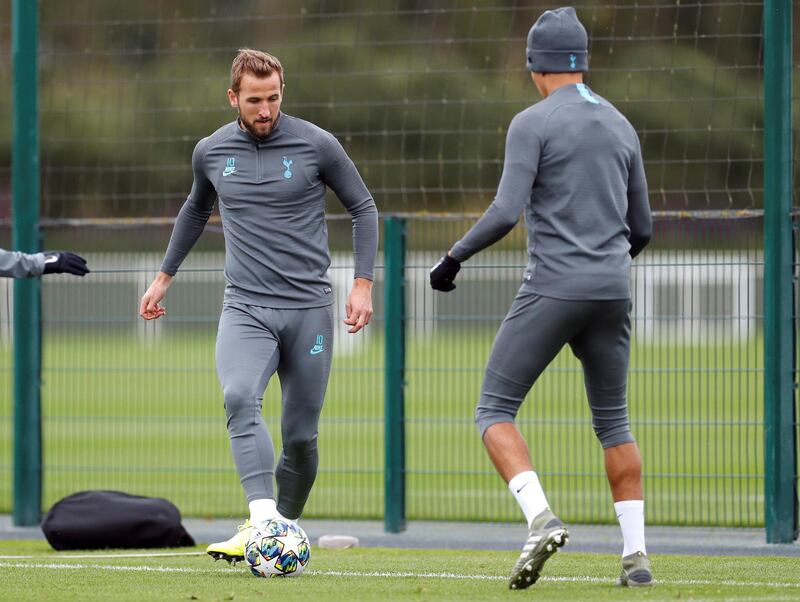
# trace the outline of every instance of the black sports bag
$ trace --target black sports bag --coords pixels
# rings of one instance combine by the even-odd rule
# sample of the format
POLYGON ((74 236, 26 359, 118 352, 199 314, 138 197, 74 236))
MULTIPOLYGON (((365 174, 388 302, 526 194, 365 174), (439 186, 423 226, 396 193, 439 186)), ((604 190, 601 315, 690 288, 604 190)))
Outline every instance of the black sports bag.
POLYGON ((56 550, 82 550, 116 548, 152 548, 194 546, 195 542, 182 525, 180 513, 175 505, 165 499, 130 495, 116 491, 83 491, 68 496, 55 503, 41 522, 41 528, 51 546, 56 550))

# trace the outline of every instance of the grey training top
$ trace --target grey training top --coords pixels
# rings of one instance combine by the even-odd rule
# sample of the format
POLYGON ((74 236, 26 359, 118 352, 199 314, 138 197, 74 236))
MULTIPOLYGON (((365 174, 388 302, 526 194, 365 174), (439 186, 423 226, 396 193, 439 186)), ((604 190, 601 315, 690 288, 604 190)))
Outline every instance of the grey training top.
POLYGON ((332 304, 331 288, 327 273, 330 262, 325 219, 325 185, 333 190, 352 217, 356 277, 372 279, 378 239, 377 208, 355 166, 334 136, 309 122, 281 113, 269 135, 261 140, 239 127, 238 121, 225 125, 196 145, 192 159, 194 178, 192 189, 178 216, 161 269, 165 273, 174 275, 203 230, 218 195, 226 249, 226 300, 273 308, 307 308, 332 304))
POLYGON ((43 253, 27 254, 19 252, 11 252, 0 249, 0 277, 5 277, 22 278, 42 275, 45 263, 45 257, 43 253))
POLYGON ((593 93, 583 84, 570 84, 557 89, 545 99, 516 115, 508 129, 503 171, 496 198, 481 218, 451 250, 453 257, 461 262, 505 236, 515 225, 523 208, 528 232, 528 265, 521 290, 549 297, 571 300, 608 300, 630 298, 629 261, 649 242, 652 227, 646 182, 638 136, 629 122, 611 103, 593 93))

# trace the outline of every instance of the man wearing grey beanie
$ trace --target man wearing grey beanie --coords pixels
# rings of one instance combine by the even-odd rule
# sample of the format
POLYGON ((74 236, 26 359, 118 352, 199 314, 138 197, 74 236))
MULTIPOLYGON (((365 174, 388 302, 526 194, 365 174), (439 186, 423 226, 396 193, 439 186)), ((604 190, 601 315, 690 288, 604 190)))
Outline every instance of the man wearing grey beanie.
POLYGON ((503 172, 496 197, 482 217, 430 271, 431 287, 444 292, 453 290, 461 262, 505 236, 515 226, 523 210, 528 231, 529 264, 523 275, 521 288, 499 330, 488 361, 475 417, 486 450, 526 516, 530 533, 508 583, 511 589, 524 589, 536 582, 547 559, 568 542, 568 530, 552 511, 530 460, 527 444, 514 423, 520 405, 539 376, 567 343, 581 363, 595 432, 604 450, 605 466, 624 540, 620 586, 651 585, 652 577, 645 547, 641 461, 638 447, 630 431, 626 396, 630 341, 630 263, 650 240, 652 227, 644 167, 637 133, 624 116, 582 82, 588 67, 588 38, 573 8, 569 7, 544 12, 528 33, 526 56, 528 69, 543 100, 517 114, 508 128, 503 172))

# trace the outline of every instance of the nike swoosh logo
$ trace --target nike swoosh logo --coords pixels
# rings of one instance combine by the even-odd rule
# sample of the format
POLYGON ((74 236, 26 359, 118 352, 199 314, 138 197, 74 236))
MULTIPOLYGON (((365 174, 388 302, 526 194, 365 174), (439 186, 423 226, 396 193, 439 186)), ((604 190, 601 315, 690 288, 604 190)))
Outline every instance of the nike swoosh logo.
POLYGON ((322 348, 318 349, 314 348, 315 349, 311 349, 310 353, 311 355, 315 355, 323 352, 325 350, 322 348))
POLYGON ((516 490, 516 493, 520 493, 529 483, 525 483, 523 486, 516 490))

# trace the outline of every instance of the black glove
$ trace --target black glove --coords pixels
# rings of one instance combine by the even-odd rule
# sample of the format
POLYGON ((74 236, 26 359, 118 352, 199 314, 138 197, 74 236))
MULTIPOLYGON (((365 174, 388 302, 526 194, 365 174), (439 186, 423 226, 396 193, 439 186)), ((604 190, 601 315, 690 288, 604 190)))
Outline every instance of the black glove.
POLYGON ((430 281, 431 287, 435 290, 446 292, 453 291, 456 287, 454 280, 461 267, 461 263, 449 255, 445 255, 430 270, 430 281))
POLYGON ((44 251, 45 259, 44 274, 55 273, 67 273, 79 276, 83 276, 90 271, 84 258, 71 252, 63 251, 44 251))

